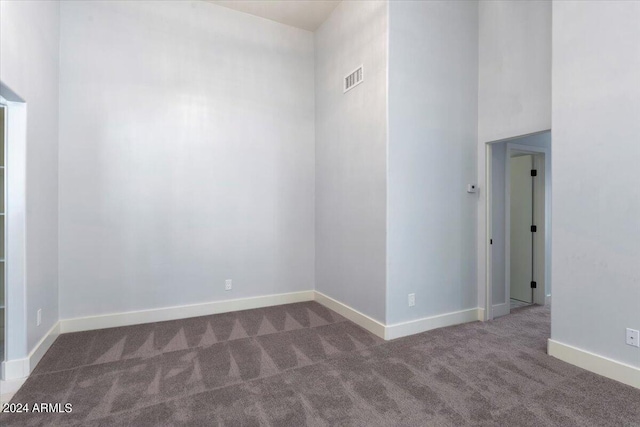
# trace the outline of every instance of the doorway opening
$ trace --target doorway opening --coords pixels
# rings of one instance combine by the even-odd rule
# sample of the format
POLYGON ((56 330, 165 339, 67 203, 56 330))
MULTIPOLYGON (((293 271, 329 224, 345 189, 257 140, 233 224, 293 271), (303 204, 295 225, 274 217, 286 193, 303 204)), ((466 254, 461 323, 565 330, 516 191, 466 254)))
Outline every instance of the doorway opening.
POLYGON ((6 337, 5 327, 6 323, 5 314, 7 312, 5 300, 5 241, 5 226, 6 222, 5 209, 6 204, 5 201, 5 161, 6 157, 5 152, 6 136, 6 116, 7 110, 5 104, 0 101, 0 194, 0 285, 0 363, 5 360, 5 335, 6 337))
POLYGON ((550 242, 551 212, 551 131, 538 133, 487 144, 488 151, 487 201, 488 216, 487 297, 490 319, 509 314, 514 309, 533 304, 540 305, 550 304, 551 294, 550 272, 551 246, 550 242))
POLYGON ((25 270, 26 206, 26 175, 27 107, 26 102, 0 81, 0 112, 2 119, 0 145, 0 308, 0 345, 2 349, 0 353, 0 385, 5 393, 16 385, 15 381, 26 376, 24 360, 29 360, 30 356, 27 351, 26 280, 25 270))

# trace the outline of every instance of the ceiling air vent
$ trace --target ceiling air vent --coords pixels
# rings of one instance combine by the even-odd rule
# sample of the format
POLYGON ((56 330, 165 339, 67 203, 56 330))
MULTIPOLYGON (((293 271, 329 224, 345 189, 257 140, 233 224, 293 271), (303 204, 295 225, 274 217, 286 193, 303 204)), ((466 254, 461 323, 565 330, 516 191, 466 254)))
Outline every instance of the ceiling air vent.
POLYGON ((355 70, 349 74, 344 78, 344 93, 350 90, 359 84, 363 82, 363 66, 361 65, 355 70))

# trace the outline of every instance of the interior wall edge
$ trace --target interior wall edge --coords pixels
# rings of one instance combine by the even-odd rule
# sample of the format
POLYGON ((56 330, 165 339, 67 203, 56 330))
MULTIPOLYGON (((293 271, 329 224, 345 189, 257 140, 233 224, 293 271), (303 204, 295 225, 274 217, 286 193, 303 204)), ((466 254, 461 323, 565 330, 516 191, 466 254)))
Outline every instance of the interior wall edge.
POLYGON ((60 333, 60 322, 58 321, 53 326, 30 351, 27 357, 18 359, 12 359, 2 362, 2 381, 8 381, 17 380, 28 377, 51 346, 60 333))
POLYGON ((316 290, 315 293, 315 301, 330 309, 379 337, 385 339, 385 324, 361 312, 350 306, 316 290))

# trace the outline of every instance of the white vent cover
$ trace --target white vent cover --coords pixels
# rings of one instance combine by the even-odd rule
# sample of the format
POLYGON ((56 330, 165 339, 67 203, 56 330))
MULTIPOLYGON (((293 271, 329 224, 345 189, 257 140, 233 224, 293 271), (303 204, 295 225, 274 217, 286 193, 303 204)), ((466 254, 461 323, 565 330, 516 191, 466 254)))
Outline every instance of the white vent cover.
POLYGON ((363 64, 355 70, 346 76, 344 78, 344 93, 350 90, 359 84, 363 82, 363 64))

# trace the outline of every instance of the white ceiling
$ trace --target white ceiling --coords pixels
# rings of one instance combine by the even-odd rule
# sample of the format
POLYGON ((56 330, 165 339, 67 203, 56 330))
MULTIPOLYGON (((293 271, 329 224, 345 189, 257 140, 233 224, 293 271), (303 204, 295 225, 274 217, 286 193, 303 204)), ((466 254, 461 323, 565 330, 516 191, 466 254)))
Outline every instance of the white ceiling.
POLYGON ((340 2, 340 0, 206 0, 215 4, 233 9, 288 25, 307 30, 314 31, 328 18, 331 13, 340 2))

